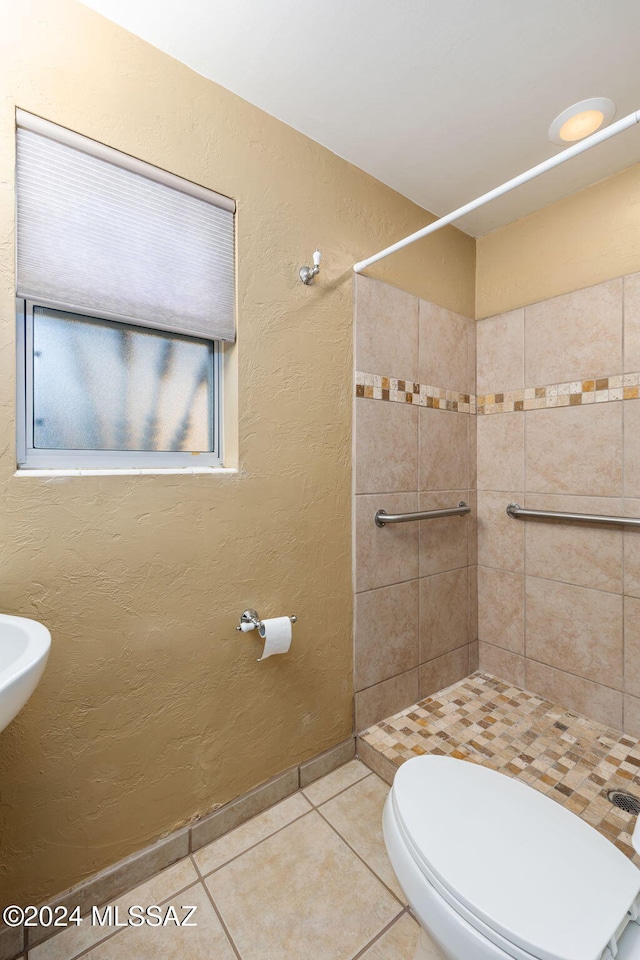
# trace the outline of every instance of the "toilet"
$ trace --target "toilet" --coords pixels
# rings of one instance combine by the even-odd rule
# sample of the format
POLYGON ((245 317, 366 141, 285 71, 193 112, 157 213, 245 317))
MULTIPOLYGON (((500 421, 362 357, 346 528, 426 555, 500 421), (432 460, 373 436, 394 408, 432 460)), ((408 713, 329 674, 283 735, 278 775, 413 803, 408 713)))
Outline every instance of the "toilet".
MULTIPOLYGON (((410 759, 399 768, 384 807, 383 833, 390 860, 412 910, 424 930, 414 960, 431 960, 434 954, 428 938, 448 960, 640 960, 640 870, 607 839, 573 813, 525 783, 478 764, 443 756, 429 755, 410 759)), ((640 843, 640 832, 636 829, 633 844, 640 843)))

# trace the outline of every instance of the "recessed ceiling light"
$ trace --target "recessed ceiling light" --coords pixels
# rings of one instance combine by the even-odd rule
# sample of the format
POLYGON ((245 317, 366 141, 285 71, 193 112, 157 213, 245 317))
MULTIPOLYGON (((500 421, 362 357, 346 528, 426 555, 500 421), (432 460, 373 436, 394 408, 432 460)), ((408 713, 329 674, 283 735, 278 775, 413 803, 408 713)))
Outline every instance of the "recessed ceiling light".
POLYGON ((548 136, 552 142, 562 145, 580 140, 593 133, 602 126, 607 124, 613 119, 616 109, 615 104, 608 98, 592 98, 577 103, 568 108, 558 115, 550 126, 548 136))

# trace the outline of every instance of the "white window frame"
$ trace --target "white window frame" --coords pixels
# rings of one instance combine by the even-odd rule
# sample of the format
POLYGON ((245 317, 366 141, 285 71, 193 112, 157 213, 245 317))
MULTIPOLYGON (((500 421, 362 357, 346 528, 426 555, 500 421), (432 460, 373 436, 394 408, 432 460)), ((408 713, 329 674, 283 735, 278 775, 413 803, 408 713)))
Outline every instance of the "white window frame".
MULTIPOLYGON (((213 411, 213 452, 171 451, 79 450, 45 449, 33 447, 33 313, 34 307, 54 308, 78 316, 91 316, 109 322, 110 318, 102 316, 98 311, 88 311, 49 302, 43 299, 28 300, 16 298, 17 333, 16 412, 17 434, 17 463, 19 471, 57 469, 91 469, 181 468, 222 467, 222 379, 223 369, 221 341, 212 340, 213 354, 213 389, 212 393, 213 411)), ((160 336, 169 332, 158 329, 160 336)), ((141 326, 141 330, 153 328, 141 326)))

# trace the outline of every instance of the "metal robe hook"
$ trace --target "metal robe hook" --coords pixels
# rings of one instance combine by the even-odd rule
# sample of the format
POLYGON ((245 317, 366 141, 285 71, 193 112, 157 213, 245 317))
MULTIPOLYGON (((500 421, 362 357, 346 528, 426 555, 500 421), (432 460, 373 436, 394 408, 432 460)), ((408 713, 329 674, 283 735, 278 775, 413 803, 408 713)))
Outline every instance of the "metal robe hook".
POLYGON ((320 251, 316 249, 313 255, 313 261, 314 265, 313 268, 306 266, 300 267, 299 276, 301 281, 306 285, 312 284, 314 277, 320 272, 320 264, 322 256, 320 251))

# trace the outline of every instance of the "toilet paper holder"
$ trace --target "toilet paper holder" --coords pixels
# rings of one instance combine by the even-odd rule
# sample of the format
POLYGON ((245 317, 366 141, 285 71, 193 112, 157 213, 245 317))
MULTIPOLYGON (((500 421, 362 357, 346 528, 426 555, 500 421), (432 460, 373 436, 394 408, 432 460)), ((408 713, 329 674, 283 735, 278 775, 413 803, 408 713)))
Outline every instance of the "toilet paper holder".
MULTIPOLYGON (((241 615, 239 624, 236 628, 236 630, 245 632, 262 626, 262 621, 255 609, 247 609, 241 615)), ((292 624, 297 622, 297 616, 293 615, 289 617, 292 624)))

